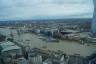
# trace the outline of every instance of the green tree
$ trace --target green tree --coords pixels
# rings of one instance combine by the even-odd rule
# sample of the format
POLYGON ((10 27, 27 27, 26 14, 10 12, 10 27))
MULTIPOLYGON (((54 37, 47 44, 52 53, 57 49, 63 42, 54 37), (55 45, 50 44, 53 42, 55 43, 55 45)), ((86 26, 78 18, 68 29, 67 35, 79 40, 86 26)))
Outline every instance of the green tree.
POLYGON ((11 38, 7 38, 8 41, 13 41, 15 39, 11 38))
POLYGON ((0 34, 0 42, 5 41, 6 37, 6 36, 0 34))

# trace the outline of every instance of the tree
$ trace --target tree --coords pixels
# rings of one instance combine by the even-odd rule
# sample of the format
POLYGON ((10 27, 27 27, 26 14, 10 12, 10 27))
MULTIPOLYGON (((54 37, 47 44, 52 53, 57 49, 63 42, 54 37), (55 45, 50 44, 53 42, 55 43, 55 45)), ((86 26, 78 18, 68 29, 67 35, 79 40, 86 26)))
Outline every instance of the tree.
POLYGON ((0 34, 0 42, 4 41, 6 38, 6 36, 0 34))
POLYGON ((13 41, 15 39, 11 38, 7 38, 8 41, 13 41))

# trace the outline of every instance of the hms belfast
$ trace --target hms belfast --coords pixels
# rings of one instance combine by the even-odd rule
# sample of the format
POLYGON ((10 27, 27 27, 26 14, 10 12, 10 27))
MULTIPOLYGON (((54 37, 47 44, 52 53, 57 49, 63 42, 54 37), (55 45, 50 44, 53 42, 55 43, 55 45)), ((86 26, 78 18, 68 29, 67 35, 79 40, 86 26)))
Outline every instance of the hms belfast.
POLYGON ((91 30, 92 30, 92 34, 93 32, 96 36, 96 0, 93 0, 94 8, 93 18, 91 30))

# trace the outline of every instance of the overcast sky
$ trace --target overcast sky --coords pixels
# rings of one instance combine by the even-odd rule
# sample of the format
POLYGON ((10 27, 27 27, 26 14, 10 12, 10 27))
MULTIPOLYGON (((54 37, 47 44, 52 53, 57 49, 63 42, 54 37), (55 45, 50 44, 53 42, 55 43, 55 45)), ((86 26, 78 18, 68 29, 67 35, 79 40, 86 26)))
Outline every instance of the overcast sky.
POLYGON ((92 18, 93 14, 93 5, 92 0, 0 0, 0 20, 15 20, 22 19, 20 20, 25 19, 48 19, 63 18, 92 18))

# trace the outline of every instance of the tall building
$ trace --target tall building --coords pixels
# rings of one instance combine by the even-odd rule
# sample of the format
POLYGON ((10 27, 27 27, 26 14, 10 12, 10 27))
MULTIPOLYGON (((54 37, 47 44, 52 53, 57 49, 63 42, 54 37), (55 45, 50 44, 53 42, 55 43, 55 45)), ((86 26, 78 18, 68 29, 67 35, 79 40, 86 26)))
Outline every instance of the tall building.
POLYGON ((93 0, 94 6, 94 11, 93 16, 92 27, 91 28, 93 33, 96 33, 96 0, 93 0))

